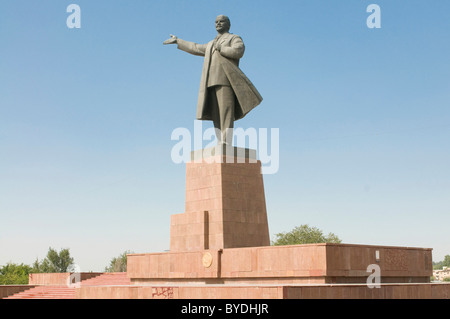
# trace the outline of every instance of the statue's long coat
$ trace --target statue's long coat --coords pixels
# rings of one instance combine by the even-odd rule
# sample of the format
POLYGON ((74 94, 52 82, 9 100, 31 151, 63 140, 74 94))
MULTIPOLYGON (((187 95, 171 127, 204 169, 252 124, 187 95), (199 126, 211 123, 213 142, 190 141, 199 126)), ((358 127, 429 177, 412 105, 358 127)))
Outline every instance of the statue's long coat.
MULTIPOLYGON (((236 97, 235 120, 241 119, 251 110, 261 103, 262 97, 251 82, 239 68, 239 59, 243 56, 245 48, 242 40, 239 36, 225 32, 217 41, 221 44, 220 53, 215 60, 220 64, 220 68, 225 74, 228 79, 236 97)), ((205 57, 204 62, 200 86, 197 108, 197 114, 196 118, 199 120, 212 120, 211 113, 211 107, 208 103, 208 91, 207 87, 208 81, 208 77, 214 75, 210 74, 212 55, 215 51, 214 46, 215 39, 206 44, 198 44, 191 42, 177 39, 178 48, 189 53, 205 57)))

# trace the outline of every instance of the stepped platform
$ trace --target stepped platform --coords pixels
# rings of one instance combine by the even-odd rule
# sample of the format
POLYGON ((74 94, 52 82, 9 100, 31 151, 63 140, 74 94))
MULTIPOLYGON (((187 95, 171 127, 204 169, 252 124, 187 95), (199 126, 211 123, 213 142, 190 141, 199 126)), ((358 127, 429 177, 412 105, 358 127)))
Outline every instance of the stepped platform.
MULTIPOLYGON (((13 286, 17 289, 6 289, 9 287, 5 285, 3 299, 76 299, 76 290, 84 286, 88 287, 93 286, 97 287, 112 286, 116 287, 121 286, 126 286, 132 283, 125 272, 121 272, 119 273, 84 273, 78 274, 68 273, 30 274, 29 278, 30 286, 13 286), (71 283, 69 282, 75 278, 78 278, 82 281, 75 283, 71 283)), ((1 285, 0 290, 2 290, 1 285)))
POLYGON ((75 288, 71 288, 66 286, 39 286, 37 287, 31 288, 24 291, 5 298, 3 299, 75 299, 75 288))
POLYGON ((131 281, 128 277, 126 272, 121 272, 117 273, 104 273, 98 276, 94 277, 93 278, 81 281, 81 286, 116 286, 131 285, 131 281))

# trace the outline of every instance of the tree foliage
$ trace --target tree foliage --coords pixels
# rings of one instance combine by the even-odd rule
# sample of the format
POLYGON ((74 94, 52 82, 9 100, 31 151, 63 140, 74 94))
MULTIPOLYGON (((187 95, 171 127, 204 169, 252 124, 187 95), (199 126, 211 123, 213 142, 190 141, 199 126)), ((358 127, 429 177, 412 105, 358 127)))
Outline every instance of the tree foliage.
POLYGON ((73 270, 71 266, 74 264, 74 259, 70 255, 69 249, 61 249, 59 253, 54 249, 50 247, 47 254, 46 258, 41 261, 40 262, 37 258, 35 262, 34 261, 32 272, 35 273, 60 273, 69 272, 73 270))
POLYGON ((41 261, 37 259, 32 266, 23 264, 8 263, 4 266, 0 266, 0 285, 24 285, 29 283, 29 273, 61 273, 73 271, 72 266, 74 262, 73 258, 70 255, 69 249, 63 249, 58 253, 54 248, 49 248, 46 258, 41 261))
POLYGON ((450 255, 446 255, 444 258, 443 262, 443 266, 448 267, 450 267, 450 255))
POLYGON ((325 236, 321 230, 315 227, 311 227, 308 225, 302 225, 296 227, 289 232, 284 232, 276 234, 276 239, 271 244, 275 246, 284 245, 309 244, 316 243, 341 243, 341 239, 336 235, 331 233, 325 236))
POLYGON ((105 272, 126 272, 127 270, 127 254, 133 253, 130 251, 125 251, 125 252, 118 256, 111 259, 110 264, 109 266, 105 267, 105 272))
POLYGON ((0 268, 0 285, 27 285, 29 276, 28 276, 32 269, 32 267, 28 265, 20 264, 8 263, 0 268))
POLYGON ((433 262, 433 269, 435 270, 439 269, 443 269, 443 267, 450 267, 450 255, 446 255, 443 261, 435 262, 433 262))

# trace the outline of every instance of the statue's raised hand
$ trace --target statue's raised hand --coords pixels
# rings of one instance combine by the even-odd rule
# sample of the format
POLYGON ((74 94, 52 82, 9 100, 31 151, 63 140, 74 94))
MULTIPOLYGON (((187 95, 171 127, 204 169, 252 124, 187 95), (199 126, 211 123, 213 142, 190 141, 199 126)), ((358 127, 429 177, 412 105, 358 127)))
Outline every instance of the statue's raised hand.
POLYGON ((164 45, 170 44, 174 44, 177 43, 177 37, 171 34, 170 35, 171 38, 166 40, 166 41, 163 42, 164 45))

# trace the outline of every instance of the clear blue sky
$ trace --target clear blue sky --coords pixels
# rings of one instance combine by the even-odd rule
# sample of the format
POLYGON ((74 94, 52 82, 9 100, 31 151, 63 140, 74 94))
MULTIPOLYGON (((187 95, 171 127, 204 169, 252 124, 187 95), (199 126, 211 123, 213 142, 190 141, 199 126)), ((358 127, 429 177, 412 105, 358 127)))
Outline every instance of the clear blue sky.
POLYGON ((184 212, 185 165, 171 162, 171 132, 178 127, 193 128, 198 90, 203 59, 161 44, 171 34, 203 44, 215 37, 214 18, 224 13, 231 18, 232 32, 242 36, 247 49, 240 65, 264 98, 263 103, 235 125, 244 128, 280 128, 280 165, 278 173, 264 176, 270 236, 305 223, 336 234, 346 243, 422 247, 433 248, 433 261, 442 260, 450 251, 450 3, 446 1, 341 1, 323 0, 267 1, 257 0, 129 1, 43 0, 39 1, 5 0, 0 2, 0 265, 10 262, 31 264, 36 258, 43 259, 49 247, 69 249, 82 271, 102 271, 112 258, 127 250, 138 252, 159 252, 169 248, 170 215, 184 212), (68 29, 66 8, 71 2, 81 6, 81 29, 68 29), (381 6, 381 29, 368 29, 366 8, 371 2, 381 6))

